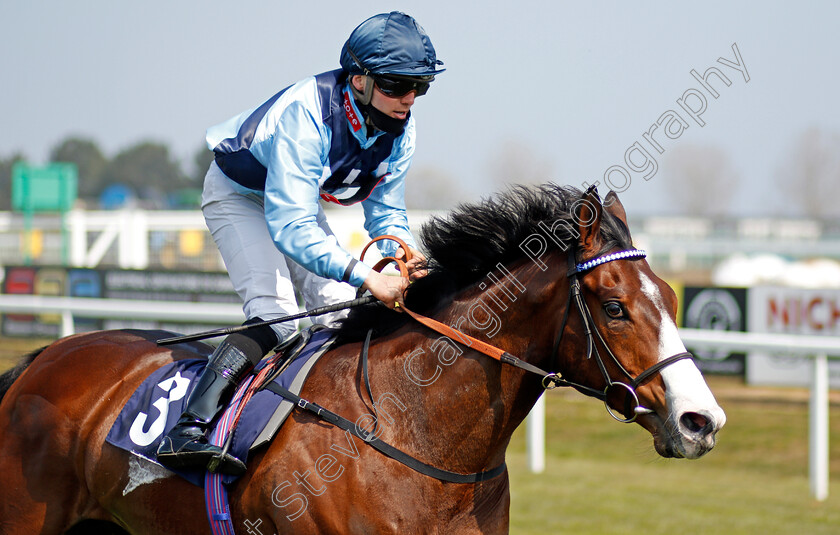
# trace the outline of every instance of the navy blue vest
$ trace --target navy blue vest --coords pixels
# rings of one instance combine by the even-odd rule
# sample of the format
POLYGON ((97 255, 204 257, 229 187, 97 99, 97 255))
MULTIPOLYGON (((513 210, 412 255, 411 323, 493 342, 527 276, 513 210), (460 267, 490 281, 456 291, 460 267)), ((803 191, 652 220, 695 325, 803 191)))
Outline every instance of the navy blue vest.
MULTIPOLYGON (((369 149, 363 149, 352 133, 348 124, 351 116, 358 122, 352 127, 363 128, 367 127, 357 119, 348 101, 349 112, 345 112, 344 94, 343 90, 348 74, 340 69, 320 74, 315 77, 321 102, 324 123, 331 129, 332 135, 329 156, 331 175, 321 186, 321 196, 326 200, 344 205, 354 204, 367 198, 384 175, 375 176, 375 171, 391 154, 396 135, 388 133, 379 136, 369 149), (333 193, 342 197, 336 199, 333 193)), ((268 170, 253 155, 249 150, 258 125, 273 104, 289 88, 285 88, 272 97, 258 108, 245 120, 236 136, 222 141, 214 148, 215 160, 225 175, 249 189, 264 190, 268 170)))

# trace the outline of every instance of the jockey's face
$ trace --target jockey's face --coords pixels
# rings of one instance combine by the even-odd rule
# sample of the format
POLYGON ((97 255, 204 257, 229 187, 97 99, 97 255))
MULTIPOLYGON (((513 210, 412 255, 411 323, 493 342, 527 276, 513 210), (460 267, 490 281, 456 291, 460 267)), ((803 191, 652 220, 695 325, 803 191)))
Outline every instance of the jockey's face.
POLYGON ((381 92, 375 84, 375 89, 372 96, 371 104, 379 110, 389 116, 396 119, 405 120, 411 107, 414 103, 416 96, 416 91, 411 91, 399 97, 394 97, 388 96, 381 92))
MULTIPOLYGON (((381 112, 393 118, 401 120, 405 120, 410 109, 414 103, 417 93, 413 90, 399 97, 393 97, 386 95, 374 84, 374 89, 371 100, 371 104, 381 112)), ((357 75, 352 77, 352 83, 359 92, 364 92, 365 76, 357 75)))

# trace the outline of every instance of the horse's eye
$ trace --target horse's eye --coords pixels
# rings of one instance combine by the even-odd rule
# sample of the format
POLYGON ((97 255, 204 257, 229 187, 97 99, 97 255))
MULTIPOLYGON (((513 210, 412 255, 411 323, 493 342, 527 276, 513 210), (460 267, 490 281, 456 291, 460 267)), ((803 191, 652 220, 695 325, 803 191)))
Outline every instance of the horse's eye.
POLYGON ((622 306, 618 302, 612 301, 604 304, 604 308, 607 315, 611 318, 616 319, 620 318, 624 316, 624 311, 622 306))

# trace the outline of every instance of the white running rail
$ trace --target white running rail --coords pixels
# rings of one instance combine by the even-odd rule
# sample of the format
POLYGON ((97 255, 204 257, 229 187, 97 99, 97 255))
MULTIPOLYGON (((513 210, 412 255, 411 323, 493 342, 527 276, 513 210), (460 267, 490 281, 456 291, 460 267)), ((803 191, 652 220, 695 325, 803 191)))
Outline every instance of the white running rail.
MULTIPOLYGON (((840 358, 840 337, 794 335, 784 334, 735 332, 693 329, 680 329, 681 337, 685 345, 694 349, 714 349, 736 352, 760 351, 813 359, 813 367, 809 408, 809 473, 810 491, 816 500, 823 501, 828 498, 829 468, 829 381, 828 358, 840 358)), ((529 467, 532 472, 539 473, 545 469, 544 425, 545 413, 545 396, 541 396, 526 421, 529 467)))

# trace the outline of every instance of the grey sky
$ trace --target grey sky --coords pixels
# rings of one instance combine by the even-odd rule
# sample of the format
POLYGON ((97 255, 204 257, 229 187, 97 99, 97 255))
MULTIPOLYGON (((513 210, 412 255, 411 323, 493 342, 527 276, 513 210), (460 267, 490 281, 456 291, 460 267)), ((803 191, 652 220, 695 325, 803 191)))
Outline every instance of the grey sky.
MULTIPOLYGON (((739 178, 731 214, 777 213, 785 203, 774 178, 798 136, 811 125, 840 133, 840 114, 835 105, 840 84, 840 40, 835 26, 840 10, 836 2, 730 2, 680 3, 516 1, 458 2, 430 0, 423 2, 172 2, 57 1, 3 2, 0 24, 0 72, 2 76, 0 158, 19 150, 35 161, 45 161, 50 148, 69 133, 93 137, 109 155, 143 139, 167 142, 185 162, 202 146, 204 129, 264 100, 278 90, 304 76, 336 68, 341 45, 356 24, 375 13, 397 9, 410 13, 426 28, 447 70, 414 108, 419 130, 415 166, 437 166, 478 196, 489 192, 485 182, 492 157, 513 141, 530 148, 536 159, 552 161, 552 175, 543 178, 578 186, 584 181, 601 180, 606 169, 623 162, 625 151, 637 141, 651 151, 641 135, 669 109, 687 116, 675 101, 688 89, 702 89, 688 71, 719 67, 733 82, 729 87, 713 81, 721 96, 709 99, 702 127, 692 121, 679 138, 661 143, 665 153, 684 144, 715 145, 729 153, 739 178), (733 42, 737 44, 750 78, 716 62, 721 57, 734 61, 733 42)), ((622 197, 629 212, 636 215, 680 211, 669 203, 662 169, 647 182, 636 172, 622 197)))

